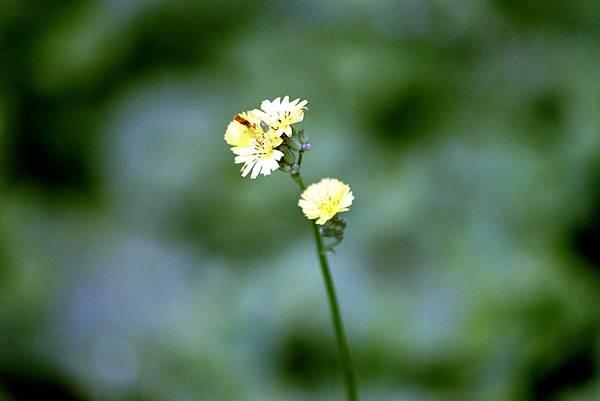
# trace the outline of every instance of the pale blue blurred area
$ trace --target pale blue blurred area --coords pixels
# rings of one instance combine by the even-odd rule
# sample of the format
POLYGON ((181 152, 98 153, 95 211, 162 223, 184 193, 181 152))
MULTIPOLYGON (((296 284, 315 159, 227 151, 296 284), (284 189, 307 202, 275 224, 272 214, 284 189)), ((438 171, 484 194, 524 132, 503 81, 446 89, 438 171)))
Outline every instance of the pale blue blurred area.
POLYGON ((302 173, 307 184, 323 177, 337 177, 352 186, 355 197, 344 242, 330 258, 363 400, 400 401, 459 400, 513 401, 528 400, 599 400, 600 132, 600 3, 520 0, 227 1, 124 1, 42 2, 0 0, 0 257, 0 401, 39 399, 38 394, 62 400, 277 401, 343 399, 343 389, 331 324, 309 226, 296 205, 300 191, 284 172, 253 181, 242 177, 222 136, 232 116, 281 95, 310 100, 303 124, 313 145, 303 160, 302 173))

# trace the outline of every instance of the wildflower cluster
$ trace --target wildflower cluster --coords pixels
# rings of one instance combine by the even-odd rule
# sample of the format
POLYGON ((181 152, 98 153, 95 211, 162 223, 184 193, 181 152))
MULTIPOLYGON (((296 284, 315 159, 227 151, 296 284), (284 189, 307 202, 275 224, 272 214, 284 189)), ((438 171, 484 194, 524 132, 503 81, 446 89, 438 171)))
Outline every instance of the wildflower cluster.
POLYGON ((231 150, 235 155, 235 164, 243 164, 241 170, 243 178, 250 173, 253 180, 260 174, 264 176, 269 175, 280 167, 280 160, 285 156, 286 145, 283 145, 285 138, 292 136, 292 124, 302 121, 307 102, 299 99, 290 102, 287 96, 282 99, 278 97, 272 102, 267 100, 263 101, 260 109, 255 109, 235 115, 226 130, 225 139, 228 144, 232 146, 231 150))
POLYGON ((306 132, 302 129, 297 129, 294 125, 303 121, 308 101, 297 99, 290 101, 287 95, 283 99, 278 97, 272 101, 264 100, 259 108, 236 114, 227 127, 225 138, 235 156, 234 160, 236 164, 242 164, 241 173, 244 178, 249 174, 252 180, 260 175, 267 176, 276 170, 287 172, 297 181, 303 190, 298 205, 308 219, 315 220, 320 227, 319 233, 324 237, 332 237, 335 241, 327 247, 329 251, 342 240, 346 223, 338 214, 348 210, 354 198, 349 186, 336 179, 326 178, 305 188, 299 173, 304 152, 311 148, 306 132))

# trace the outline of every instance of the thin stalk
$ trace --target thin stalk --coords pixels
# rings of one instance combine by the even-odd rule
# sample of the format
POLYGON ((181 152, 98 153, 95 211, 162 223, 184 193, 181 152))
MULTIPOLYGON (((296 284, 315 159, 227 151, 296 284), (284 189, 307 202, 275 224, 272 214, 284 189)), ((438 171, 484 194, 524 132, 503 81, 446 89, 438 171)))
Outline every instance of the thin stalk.
MULTIPOLYGON (((316 223, 311 221, 312 230, 316 245, 321 271, 325 284, 335 335, 339 352, 341 365, 344 377, 346 388, 346 392, 348 401, 358 401, 358 396, 355 377, 353 371, 350 350, 343 326, 343 322, 337 298, 333 280, 331 275, 323 241, 316 223)), ((298 184, 303 192, 306 188, 299 173, 291 175, 298 184)))

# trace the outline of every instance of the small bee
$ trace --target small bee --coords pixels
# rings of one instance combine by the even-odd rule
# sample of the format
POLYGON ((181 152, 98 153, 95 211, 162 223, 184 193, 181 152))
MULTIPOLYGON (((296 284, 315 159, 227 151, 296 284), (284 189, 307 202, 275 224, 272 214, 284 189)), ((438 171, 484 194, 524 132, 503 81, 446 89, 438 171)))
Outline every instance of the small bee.
POLYGON ((234 120, 243 125, 247 127, 247 128, 251 128, 252 126, 252 124, 246 119, 239 114, 236 114, 233 118, 234 120))

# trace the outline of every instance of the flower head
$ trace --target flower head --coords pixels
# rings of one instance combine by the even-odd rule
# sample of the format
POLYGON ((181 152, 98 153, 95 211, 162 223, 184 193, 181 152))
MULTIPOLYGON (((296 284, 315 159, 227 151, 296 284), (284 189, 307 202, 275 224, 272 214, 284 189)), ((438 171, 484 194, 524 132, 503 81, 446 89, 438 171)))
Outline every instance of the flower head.
POLYGON ((283 157, 283 153, 276 149, 283 142, 282 138, 271 129, 266 132, 262 132, 258 133, 252 138, 248 140, 247 146, 238 146, 231 149, 236 156, 235 163, 244 163, 241 170, 243 177, 247 176, 252 170, 251 179, 255 179, 260 173, 264 176, 270 175, 274 171, 278 169, 279 165, 278 161, 283 157))
POLYGON ((228 125, 224 138, 227 143, 232 146, 247 147, 251 138, 255 138, 260 133, 262 133, 262 129, 260 125, 259 110, 250 110, 252 111, 243 112, 234 116, 232 121, 228 125))
POLYGON ((231 150, 235 155, 235 163, 243 163, 241 171, 244 177, 251 172, 251 178, 254 179, 260 174, 265 176, 270 175, 272 171, 279 169, 278 161, 283 157, 283 153, 276 149, 283 141, 279 135, 273 130, 269 128, 266 132, 263 130, 257 109, 235 115, 233 119, 228 126, 225 135, 225 141, 232 146, 231 150))
POLYGON ((288 137, 292 135, 292 131, 291 124, 303 121, 305 107, 308 102, 307 100, 296 99, 290 102, 288 96, 286 96, 282 99, 278 97, 272 101, 264 100, 261 104, 261 109, 260 114, 263 121, 276 131, 280 136, 284 134, 288 136, 288 137))
POLYGON ((317 219, 316 223, 322 225, 333 217, 338 213, 347 211, 354 198, 349 186, 336 179, 329 178, 325 178, 317 183, 311 184, 302 194, 298 204, 308 219, 317 219))

